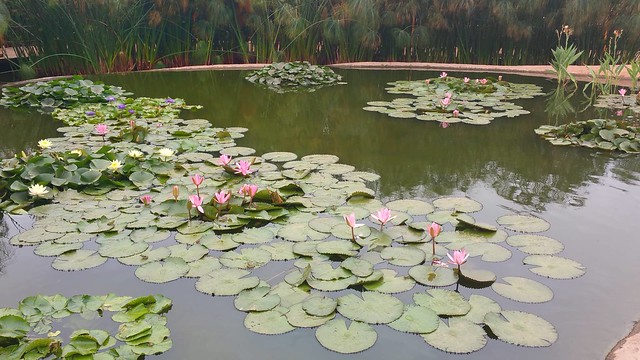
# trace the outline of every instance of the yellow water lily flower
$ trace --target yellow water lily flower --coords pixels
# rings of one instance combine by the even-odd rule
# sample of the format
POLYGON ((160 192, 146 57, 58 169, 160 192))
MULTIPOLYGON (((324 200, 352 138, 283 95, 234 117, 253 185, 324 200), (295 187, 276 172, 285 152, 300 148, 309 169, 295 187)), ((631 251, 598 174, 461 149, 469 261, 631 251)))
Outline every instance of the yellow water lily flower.
POLYGON ((50 191, 44 186, 39 184, 35 184, 33 185, 28 187, 28 194, 34 197, 40 197, 48 193, 50 191))
POLYGON ((46 139, 42 139, 38 141, 38 145, 42 150, 47 149, 51 147, 52 146, 52 142, 50 140, 46 139))
POLYGON ((160 156, 160 157, 164 158, 164 160, 171 157, 175 154, 174 150, 167 148, 161 148, 158 152, 160 156))
POLYGON ((140 151, 135 149, 128 151, 128 156, 132 158, 137 159, 142 158, 144 154, 140 151))
POLYGON ((72 154, 76 154, 74 155, 82 156, 83 154, 82 150, 78 149, 76 149, 69 152, 72 154))
POLYGON ((108 169, 114 172, 115 172, 120 169, 123 165, 119 160, 113 160, 109 166, 108 169))

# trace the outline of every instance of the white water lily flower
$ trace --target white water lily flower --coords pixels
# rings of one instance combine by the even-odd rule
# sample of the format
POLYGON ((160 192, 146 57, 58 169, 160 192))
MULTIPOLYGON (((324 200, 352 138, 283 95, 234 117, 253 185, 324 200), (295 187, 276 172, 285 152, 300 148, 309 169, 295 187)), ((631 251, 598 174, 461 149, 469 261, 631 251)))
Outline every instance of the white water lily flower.
POLYGON ((38 141, 38 146, 42 149, 47 149, 51 147, 52 146, 52 142, 50 140, 46 139, 43 139, 38 141))
POLYGON ((144 154, 140 151, 135 149, 128 151, 128 156, 132 158, 137 159, 142 158, 144 154))
POLYGON ((34 197, 40 197, 48 193, 50 191, 44 186, 39 184, 35 184, 33 185, 28 187, 28 194, 34 197))
POLYGON ((82 150, 78 149, 76 149, 69 152, 72 154, 76 154, 74 155, 82 156, 83 153, 82 150))
POLYGON ((121 162, 118 160, 113 160, 109 166, 108 169, 109 169, 114 172, 115 172, 123 166, 121 162))
POLYGON ((166 159, 170 157, 174 156, 175 153, 174 150, 167 148, 161 148, 158 153, 159 153, 160 156, 166 159))

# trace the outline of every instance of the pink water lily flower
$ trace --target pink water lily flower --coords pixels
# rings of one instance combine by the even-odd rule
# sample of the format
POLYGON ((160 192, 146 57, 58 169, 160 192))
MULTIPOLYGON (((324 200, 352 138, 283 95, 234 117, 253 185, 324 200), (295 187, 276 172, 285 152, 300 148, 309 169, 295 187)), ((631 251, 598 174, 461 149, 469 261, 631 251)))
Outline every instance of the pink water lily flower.
POLYGON ((622 111, 624 110, 618 110, 616 113, 617 116, 622 116, 624 112, 622 111))
POLYGON ((451 92, 447 92, 446 94, 445 92, 445 98, 452 98, 452 94, 451 92))
POLYGON ((427 230, 432 239, 433 238, 437 237, 440 234, 442 230, 442 226, 437 223, 433 222, 427 228, 427 230))
POLYGON ((191 178, 192 183, 197 187, 201 185, 204 180, 204 177, 198 174, 194 174, 196 175, 192 175, 191 178))
POLYGON ((364 226, 364 224, 357 224, 356 222, 356 218, 354 213, 353 213, 349 215, 344 215, 343 217, 347 225, 353 229, 359 227, 364 226))
POLYGON ((236 163, 236 167, 234 171, 236 174, 240 174, 244 176, 246 176, 254 172, 250 169, 251 163, 247 161, 241 160, 236 163))
POLYGON ((258 188, 258 186, 256 185, 245 184, 240 188, 239 193, 240 194, 253 198, 257 192, 258 188))
POLYGON ((454 250, 453 253, 453 257, 451 254, 447 253, 447 257, 450 259, 449 263, 455 265, 459 266, 458 267, 466 262, 469 256, 469 252, 468 254, 465 249, 460 249, 462 250, 454 250))
POLYGON ((204 213, 204 209, 202 208, 203 200, 204 199, 197 195, 190 195, 188 198, 192 205, 192 207, 195 207, 200 213, 204 213))
POLYGON ((458 118, 459 114, 459 110, 455 109, 454 111, 453 109, 453 116, 454 118, 458 118))
POLYGON ((230 162, 232 158, 230 155, 222 154, 218 159, 218 165, 223 166, 227 166, 230 162))
POLYGON ((426 84, 430 84, 430 79, 426 79, 425 82, 426 84))
POLYGON ((179 187, 178 185, 174 185, 172 188, 172 194, 174 198, 175 201, 177 201, 179 196, 179 187))
MULTIPOLYGON (((380 231, 382 231, 385 224, 396 217, 397 216, 391 216, 391 210, 387 208, 382 208, 375 213, 377 214, 373 214, 372 213, 371 218, 377 221, 381 224, 380 231)), ((355 218, 354 221, 355 223, 355 218)))
POLYGON ((441 128, 447 128, 451 125, 447 122, 441 122, 440 125, 441 128))
POLYGON ((451 104, 452 100, 450 97, 446 97, 441 100, 440 101, 441 104, 443 108, 449 106, 447 105, 451 104))
POLYGON ((464 83, 466 84, 470 82, 470 78, 466 77, 464 77, 463 80, 464 83))
POLYGON ((230 198, 231 194, 222 190, 220 191, 215 193, 214 196, 214 201, 219 204, 224 204, 228 202, 230 198))
POLYGON ((95 131, 98 135, 103 136, 105 136, 109 131, 108 127, 106 124, 102 124, 102 123, 95 126, 95 131))
POLYGON ((626 95, 627 91, 625 88, 622 88, 618 90, 619 94, 624 97, 626 95))
POLYGON ((480 80, 480 83, 483 85, 487 84, 488 80, 485 78, 484 78, 480 80))
POLYGON ((444 78, 443 79, 447 77, 448 75, 447 73, 443 71, 440 75, 440 78, 444 78))
POLYGON ((147 205, 147 206, 151 204, 152 199, 151 195, 149 195, 147 194, 140 197, 140 201, 145 205, 147 205))

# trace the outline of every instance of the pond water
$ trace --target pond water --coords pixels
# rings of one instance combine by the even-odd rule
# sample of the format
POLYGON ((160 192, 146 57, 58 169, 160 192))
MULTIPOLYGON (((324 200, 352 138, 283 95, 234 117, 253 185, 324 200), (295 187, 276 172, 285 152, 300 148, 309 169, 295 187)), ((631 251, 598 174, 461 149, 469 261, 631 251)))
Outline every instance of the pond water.
MULTIPOLYGON (((623 337, 640 317, 640 289, 634 282, 640 270, 639 222, 635 221, 640 207, 640 157, 579 148, 553 146, 532 132, 537 126, 600 117, 593 109, 559 118, 544 111, 549 105, 544 97, 515 101, 532 113, 515 118, 500 118, 485 126, 455 124, 443 129, 437 123, 395 118, 362 110, 367 101, 393 99, 384 89, 387 82, 432 77, 432 72, 339 70, 349 84, 321 89, 312 93, 277 94, 243 81, 244 72, 160 72, 102 76, 96 79, 122 87, 138 96, 183 98, 190 104, 202 104, 204 109, 183 114, 185 118, 207 118, 216 126, 243 126, 250 130, 236 143, 256 149, 258 154, 274 151, 291 151, 300 155, 327 153, 340 156, 340 162, 381 176, 374 189, 383 201, 405 198, 432 199, 447 195, 466 195, 484 204, 483 211, 473 214, 478 220, 494 224, 496 218, 509 212, 527 212, 547 220, 552 227, 544 234, 564 242, 565 250, 559 254, 583 263, 588 273, 575 280, 553 280, 533 275, 520 263, 525 254, 513 250, 513 259, 489 268, 499 276, 526 276, 549 286, 554 292, 554 300, 543 304, 523 304, 494 295, 504 309, 529 311, 551 322, 560 334, 556 343, 547 348, 523 348, 492 340, 484 349, 470 355, 450 355, 428 346, 421 337, 397 332, 385 326, 375 326, 379 337, 373 348, 350 357, 356 359, 509 359, 602 359, 619 338, 623 337)), ((209 297, 194 290, 194 279, 183 279, 159 286, 143 282, 134 277, 134 269, 112 260, 97 268, 78 272, 61 272, 51 269, 51 259, 34 255, 32 248, 14 248, 6 241, 21 228, 28 228, 30 220, 24 217, 10 218, 5 215, 0 231, 5 237, 0 243, 0 307, 14 307, 22 298, 35 294, 102 294, 111 292, 130 296, 161 293, 175 301, 168 316, 174 347, 157 359, 245 359, 261 357, 279 359, 337 359, 346 357, 323 348, 314 338, 314 329, 298 330, 284 335, 268 336, 251 333, 243 325, 244 314, 233 307, 233 297, 209 297)), ((59 124, 39 114, 0 110, 0 153, 4 158, 35 145, 38 139, 55 136, 59 124)), ((507 75, 504 80, 540 84, 549 93, 555 84, 544 80, 507 75)), ((572 100, 575 109, 583 109, 577 95, 572 100)), ((473 293, 492 294, 490 287, 473 293)), ((469 296, 468 289, 461 288, 461 295, 469 296)))

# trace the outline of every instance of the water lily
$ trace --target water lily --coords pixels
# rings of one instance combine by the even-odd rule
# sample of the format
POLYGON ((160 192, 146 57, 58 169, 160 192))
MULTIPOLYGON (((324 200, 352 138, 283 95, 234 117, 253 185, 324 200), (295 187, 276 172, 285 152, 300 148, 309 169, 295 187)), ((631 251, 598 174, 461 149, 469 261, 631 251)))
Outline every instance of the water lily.
POLYGON ((136 149, 133 149, 128 152, 128 156, 132 158, 137 159, 141 158, 145 155, 142 152, 136 149))
POLYGON ((179 195, 179 187, 178 185, 174 185, 172 188, 172 194, 174 198, 175 201, 177 202, 179 195))
POLYGON ((457 265, 458 269, 458 273, 460 274, 460 266, 466 262, 469 256, 469 252, 468 254, 465 249, 460 249, 462 250, 454 250, 453 253, 453 257, 451 254, 447 253, 447 257, 450 258, 449 263, 453 265, 457 265))
POLYGON ((192 175, 191 178, 192 183, 196 186, 197 195, 200 196, 199 190, 199 186, 201 185, 204 180, 204 177, 198 174, 194 174, 196 175, 192 175))
POLYGON ((448 128, 450 125, 450 123, 446 122, 441 122, 440 125, 441 128, 448 128))
POLYGON ((90 116, 94 116, 96 115, 95 111, 87 111, 86 110, 85 115, 90 116))
POLYGON ((446 97, 441 100, 440 99, 440 103, 442 107, 442 108, 446 108, 447 106, 451 104, 452 100, 450 97, 446 97))
POLYGON ((236 163, 236 169, 233 171, 237 174, 241 174, 242 176, 246 176, 254 172, 250 169, 251 163, 247 161, 241 160, 236 163))
POLYGON ((224 204, 228 202, 231 196, 231 194, 222 190, 217 192, 214 195, 214 201, 219 204, 224 204))
POLYGON ((223 166, 227 166, 230 162, 232 158, 230 155, 229 155, 224 154, 220 155, 217 162, 218 162, 218 165, 223 166))
POLYGON ((430 79, 426 79, 425 82, 426 84, 430 84, 430 79))
POLYGON ((363 224, 357 224, 356 222, 356 218, 354 213, 352 213, 348 215, 344 215, 343 217, 347 225, 351 228, 352 236, 352 241, 356 242, 355 241, 355 228, 360 227, 365 225, 363 224))
POLYGON ((239 194, 241 194, 244 196, 248 196, 250 197, 250 201, 249 205, 251 205, 254 197, 258 190, 258 186, 256 185, 249 184, 245 184, 239 189, 239 194))
POLYGON ((432 242, 432 256, 435 256, 436 248, 435 250, 436 244, 436 237, 440 234, 442 230, 442 226, 437 223, 433 222, 427 228, 427 230, 431 238, 432 242))
POLYGON ((625 88, 622 88, 618 90, 618 93, 622 96, 624 97, 626 95, 627 91, 625 88))
POLYGON ((470 78, 466 77, 464 77, 463 80, 464 83, 467 84, 470 82, 470 78))
POLYGON ((456 110, 453 110, 453 116, 454 118, 458 118, 459 114, 459 110, 458 109, 454 109, 456 110))
POLYGON ((151 195, 147 194, 140 197, 140 200, 144 205, 149 206, 151 203, 152 199, 151 195))
POLYGON ((108 167, 108 169, 114 172, 118 171, 124 165, 118 160, 113 160, 108 167))
POLYGON ((617 112, 616 110, 616 115, 618 116, 622 116, 624 114, 623 110, 618 110, 617 112))
POLYGON ((50 140, 46 139, 43 139, 38 141, 38 145, 42 150, 47 149, 51 147, 52 146, 52 142, 50 140))
POLYGON ((102 123, 95 126, 95 132, 99 135, 104 137, 109 131, 109 129, 107 125, 102 123))
POLYGON ((41 197, 48 193, 49 191, 46 187, 40 184, 35 184, 33 185, 28 187, 28 192, 30 196, 35 197, 41 197))
POLYGON ((453 94, 451 92, 447 92, 446 94, 445 92, 445 98, 452 98, 453 94))
POLYGON ((484 78, 480 80, 480 82, 482 85, 486 85, 488 81, 486 78, 484 78))
POLYGON ((130 120, 129 123, 132 130, 135 128, 136 124, 135 120, 130 120))
POLYGON ((449 75, 447 73, 443 71, 440 75, 440 78, 444 79, 445 78, 449 75))
POLYGON ((204 213, 204 209, 202 208, 203 200, 204 199, 197 195, 190 195, 188 198, 193 208, 194 206, 200 213, 204 213))
POLYGON ((83 151, 79 149, 75 149, 71 151, 70 152, 70 153, 78 156, 82 156, 83 155, 83 151))
POLYGON ((135 114, 135 110, 131 109, 127 111, 131 114, 135 114))
POLYGON ((168 158, 175 156, 175 151, 169 148, 161 148, 158 152, 160 157, 162 157, 165 162, 168 158))
POLYGON ((171 98, 167 98, 165 101, 165 103, 169 103, 171 104, 175 103, 175 100, 171 98))
POLYGON ((396 217, 397 216, 391 216, 391 210, 387 208, 383 208, 379 210, 378 210, 375 215, 373 214, 372 213, 371 218, 377 221, 381 224, 380 231, 383 231, 383 228, 385 224, 396 217))
POLYGON ((108 96, 104 99, 108 101, 108 102, 112 102, 116 100, 117 99, 113 96, 108 96))
POLYGON ((117 105, 117 108, 121 110, 122 110, 126 109, 126 105, 121 103, 117 105))

